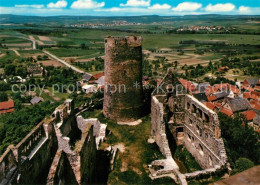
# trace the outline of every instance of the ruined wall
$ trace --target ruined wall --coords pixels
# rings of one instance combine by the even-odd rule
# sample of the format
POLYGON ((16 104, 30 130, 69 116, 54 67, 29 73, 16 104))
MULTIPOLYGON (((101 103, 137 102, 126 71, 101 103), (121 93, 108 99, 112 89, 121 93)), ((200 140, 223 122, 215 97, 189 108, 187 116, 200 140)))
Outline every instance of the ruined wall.
POLYGON ((96 148, 96 144, 94 135, 93 130, 93 125, 90 130, 87 133, 84 143, 80 152, 79 152, 81 163, 81 168, 82 184, 89 184, 93 183, 94 174, 96 163, 96 152, 97 152, 96 148))
POLYGON ((170 149, 168 145, 168 141, 166 135, 164 119, 164 111, 163 104, 159 102, 158 98, 154 96, 153 95, 152 100, 151 121, 151 134, 155 141, 159 147, 160 151, 164 154, 166 158, 168 157, 172 157, 170 149))
POLYGON ((149 168, 152 178, 158 178, 167 176, 171 177, 179 184, 187 184, 186 180, 190 180, 198 177, 207 178, 212 174, 222 172, 228 168, 227 157, 223 141, 221 137, 221 133, 217 114, 213 111, 209 109, 195 98, 184 91, 183 88, 174 77, 172 70, 168 70, 168 72, 158 87, 152 94, 151 115, 151 134, 163 154, 167 157, 167 153, 165 149, 168 143, 175 142, 167 139, 165 128, 169 128, 170 134, 173 135, 178 145, 184 145, 190 153, 194 156, 196 160, 204 170, 198 171, 191 173, 181 174, 177 167, 170 167, 168 161, 162 160, 157 160, 152 162, 149 168), (153 166, 158 166, 163 169, 157 170, 153 169, 153 166))
POLYGON ((186 94, 185 99, 185 113, 184 132, 185 136, 184 137, 185 145, 188 150, 195 158, 202 168, 211 168, 217 165, 223 165, 227 162, 227 158, 222 138, 220 137, 220 133, 219 122, 217 114, 213 111, 208 108, 192 96, 186 94))
POLYGON ((105 82, 106 86, 104 94, 104 100, 103 113, 106 117, 116 121, 125 122, 132 121, 136 120, 142 116, 143 100, 142 77, 142 51, 141 40, 142 40, 140 36, 128 36, 124 37, 109 37, 105 38, 105 82), (135 87, 135 83, 137 86, 135 87))
POLYGON ((37 130, 33 133, 34 137, 32 137, 18 147, 19 159, 18 163, 22 165, 19 165, 19 172, 20 176, 19 183, 24 184, 28 184, 35 183, 33 184, 41 183, 45 183, 49 170, 53 158, 58 147, 57 142, 55 135, 55 134, 52 129, 52 125, 46 125, 48 129, 49 135, 45 134, 44 126, 42 125, 37 132, 37 130), (22 148, 27 147, 25 144, 28 143, 32 147, 29 151, 27 156, 27 152, 22 148), (38 135, 38 142, 34 143, 31 142, 36 139, 38 135))
POLYGON ((47 184, 85 184, 91 181, 93 174, 95 165, 94 162, 96 159, 95 155, 96 150, 95 139, 93 132, 93 126, 90 125, 89 128, 81 132, 79 129, 74 129, 77 125, 76 116, 74 112, 71 108, 73 108, 72 101, 69 100, 55 110, 50 118, 43 121, 36 126, 20 143, 15 146, 9 146, 5 153, 0 159, 0 185, 15 184, 45 184, 47 181, 47 184), (79 145, 75 146, 75 152, 71 147, 69 135, 75 135, 75 132, 80 132, 79 140, 80 139, 79 145))

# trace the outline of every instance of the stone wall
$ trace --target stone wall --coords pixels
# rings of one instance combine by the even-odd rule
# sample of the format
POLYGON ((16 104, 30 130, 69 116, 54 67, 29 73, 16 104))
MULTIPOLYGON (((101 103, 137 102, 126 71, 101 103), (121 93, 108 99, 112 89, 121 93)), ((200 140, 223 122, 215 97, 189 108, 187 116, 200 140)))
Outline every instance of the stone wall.
POLYGON ((0 159, 0 185, 15 184, 45 184, 47 181, 47 184, 78 184, 86 184, 91 182, 95 167, 96 151, 95 136, 93 132, 93 127, 91 124, 82 131, 77 127, 76 113, 73 109, 73 103, 71 100, 67 100, 64 104, 56 108, 51 117, 44 120, 35 127, 20 143, 15 146, 9 146, 6 151, 0 159), (70 139, 69 137, 78 133, 80 132, 79 140, 75 146, 71 146, 70 139))
POLYGON ((166 128, 168 125, 171 134, 173 135, 178 145, 184 145, 190 153, 194 156, 196 160, 204 170, 193 172, 194 173, 181 174, 177 168, 168 168, 168 165, 163 165, 165 161, 161 160, 154 161, 151 165, 150 171, 151 171, 152 178, 158 178, 167 176, 173 178, 178 184, 187 184, 186 180, 190 180, 197 177, 207 178, 211 175, 220 171, 224 171, 228 168, 227 157, 223 141, 221 137, 221 132, 218 117, 216 113, 208 108, 192 96, 181 91, 184 89, 175 78, 172 70, 168 70, 168 72, 162 81, 152 94, 151 115, 151 134, 161 151, 166 157, 171 156, 168 142, 176 142, 174 141, 168 141, 166 134, 166 128), (152 166, 157 166, 162 166, 162 169, 157 171, 152 168, 152 166))
POLYGON ((134 121, 138 119, 142 116, 143 100, 142 77, 142 47, 141 42, 142 40, 140 36, 127 36, 125 37, 109 37, 105 38, 105 85, 103 113, 106 117, 119 122, 125 122, 134 121))
POLYGON ((184 113, 185 111, 184 132, 184 140, 185 146, 188 150, 195 158, 202 168, 206 169, 207 168, 213 168, 216 164, 221 166, 227 163, 227 158, 222 138, 221 139, 218 117, 216 113, 208 108, 192 96, 187 94, 185 97, 185 106, 184 113))
POLYGON ((171 152, 169 147, 168 142, 165 131, 164 115, 164 111, 163 104, 159 102, 159 101, 156 96, 153 96, 152 98, 152 102, 151 107, 152 105, 151 116, 151 134, 155 141, 159 147, 160 151, 164 154, 166 158, 172 157, 171 152))

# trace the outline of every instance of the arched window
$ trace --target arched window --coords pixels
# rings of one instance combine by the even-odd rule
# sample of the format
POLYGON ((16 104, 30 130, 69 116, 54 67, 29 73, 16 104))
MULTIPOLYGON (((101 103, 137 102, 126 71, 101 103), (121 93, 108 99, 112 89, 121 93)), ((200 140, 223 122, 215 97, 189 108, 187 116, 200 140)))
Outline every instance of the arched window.
POLYGON ((192 113, 196 113, 197 109, 195 105, 193 103, 192 106, 192 111, 191 109, 192 113))
POLYGON ((212 158, 213 157, 209 156, 209 166, 213 166, 213 163, 212 158))
POLYGON ((190 104, 191 103, 187 102, 187 109, 190 109, 190 104))
POLYGON ((199 144, 199 152, 201 155, 205 155, 204 154, 203 148, 201 144, 199 144))
POLYGON ((204 119, 205 117, 204 121, 207 123, 211 122, 210 121, 209 116, 208 115, 204 113, 204 119))

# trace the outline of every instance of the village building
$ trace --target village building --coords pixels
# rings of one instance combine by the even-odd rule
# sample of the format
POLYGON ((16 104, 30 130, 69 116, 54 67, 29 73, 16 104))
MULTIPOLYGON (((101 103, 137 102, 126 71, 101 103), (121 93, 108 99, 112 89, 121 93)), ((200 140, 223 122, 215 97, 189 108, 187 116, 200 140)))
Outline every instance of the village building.
POLYGON ((5 113, 9 113, 14 111, 14 101, 12 100, 8 100, 10 101, 0 102, 0 115, 5 113))
POLYGON ((31 100, 30 102, 32 105, 37 104, 44 101, 44 99, 40 97, 36 96, 32 99, 31 100))

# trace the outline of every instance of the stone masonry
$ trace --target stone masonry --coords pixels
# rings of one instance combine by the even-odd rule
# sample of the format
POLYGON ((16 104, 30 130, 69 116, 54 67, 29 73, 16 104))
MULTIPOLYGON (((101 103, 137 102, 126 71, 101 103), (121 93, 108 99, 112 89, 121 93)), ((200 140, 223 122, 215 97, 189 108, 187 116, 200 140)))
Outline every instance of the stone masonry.
MULTIPOLYGON (((154 91, 152 95, 151 116, 151 134, 161 151, 167 159, 170 152, 167 144, 174 141, 168 141, 166 136, 165 127, 169 128, 170 133, 166 134, 172 134, 176 141, 176 145, 184 145, 187 149, 195 158, 198 163, 204 170, 180 175, 178 170, 172 173, 178 178, 174 180, 180 184, 186 184, 186 180, 190 180, 199 176, 202 177, 208 177, 208 175, 221 171, 226 170, 228 167, 227 157, 223 141, 221 137, 221 132, 218 117, 216 113, 208 108, 192 96, 184 92, 184 88, 180 84, 174 76, 172 69, 169 69, 168 72, 159 86, 154 91)), ((165 172, 170 178, 173 174, 165 172)))
POLYGON ((50 118, 45 119, 36 126, 20 143, 15 146, 11 145, 7 148, 6 152, 0 157, 0 185, 17 184, 46 184, 50 185, 55 184, 87 184, 93 182, 93 176, 95 168, 97 145, 104 140, 106 129, 106 124, 102 124, 96 119, 92 119, 84 120, 81 116, 77 116, 72 100, 66 100, 65 103, 57 107, 50 118))
POLYGON ((140 36, 127 36, 125 37, 109 37, 105 38, 105 87, 103 113, 106 117, 118 122, 130 122, 134 121, 138 119, 142 116, 143 100, 142 77, 142 46, 141 44, 142 40, 140 36))

